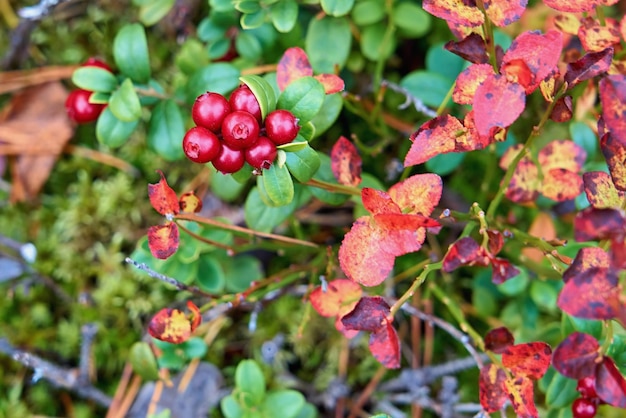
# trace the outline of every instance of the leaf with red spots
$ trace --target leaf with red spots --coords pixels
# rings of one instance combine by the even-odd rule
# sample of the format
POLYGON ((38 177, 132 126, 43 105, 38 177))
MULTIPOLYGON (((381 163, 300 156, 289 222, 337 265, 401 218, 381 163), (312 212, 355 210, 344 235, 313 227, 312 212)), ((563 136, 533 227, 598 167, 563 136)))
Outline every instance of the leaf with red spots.
POLYGON ((487 64, 489 61, 489 56, 487 55, 485 41, 478 33, 472 33, 460 41, 450 41, 444 45, 444 48, 449 51, 474 64, 487 64))
POLYGON ((342 317, 342 322, 346 329, 353 330, 359 330, 371 332, 377 331, 385 327, 389 321, 390 307, 388 303, 380 296, 367 296, 360 299, 352 311, 342 317))
POLYGON ((506 348, 514 344, 514 337, 510 331, 505 327, 500 327, 495 329, 490 330, 485 337, 485 348, 497 354, 501 354, 506 348))
POLYGON ((581 24, 578 31, 578 36, 585 51, 592 52, 598 52, 615 45, 619 45, 620 39, 619 25, 616 20, 610 18, 606 18, 603 24, 592 17, 586 17, 581 20, 581 24))
POLYGON ((479 394, 480 404, 487 413, 492 413, 501 410, 504 406, 508 399, 508 395, 504 383, 506 379, 506 375, 504 371, 493 363, 489 363, 481 368, 479 378, 479 394))
POLYGON ((385 326, 370 334, 369 345, 370 351, 376 360, 388 369, 395 369, 400 367, 401 354, 400 345, 400 341, 396 331, 391 323, 387 322, 385 326))
POLYGON ((516 83, 511 83, 507 81, 506 77, 499 75, 490 75, 477 89, 473 100, 474 120, 478 133, 482 136, 488 136, 493 135, 494 131, 506 128, 512 124, 521 114, 525 107, 525 100, 526 96, 523 87, 516 83), (498 112, 494 112, 493 109, 498 109, 498 112))
POLYGON ((474 5, 468 5, 468 2, 461 0, 423 0, 422 5, 423 9, 429 13, 444 20, 450 24, 457 26, 462 26, 473 27, 482 25, 484 22, 484 16, 480 10, 474 5))
POLYGON ((426 122, 415 132, 410 137, 412 144, 404 160, 404 166, 407 167, 423 163, 437 155, 446 153, 453 152, 455 147, 455 140, 456 136, 464 132, 464 128, 460 121, 453 116, 447 115, 443 115, 426 122))
POLYGON ((330 156, 331 160, 331 169, 335 177, 340 184, 351 186, 357 186, 361 181, 361 165, 362 161, 357 149, 347 138, 341 136, 332 148, 330 156))
POLYGON ((600 399, 610 405, 620 408, 626 408, 626 381, 616 366, 614 361, 610 357, 604 356, 602 362, 597 367, 595 372, 596 386, 596 391, 600 399))
POLYGON ((454 152, 463 152, 483 149, 495 141, 504 140, 504 137, 499 134, 506 134, 506 131, 499 132, 498 135, 488 136, 480 135, 475 127, 474 116, 474 111, 472 110, 466 114, 463 123, 466 131, 464 135, 459 135, 455 137, 455 147, 454 152))
POLYGON ((588 200, 590 202, 591 206, 597 209, 619 208, 625 196, 625 193, 616 189, 609 174, 601 171, 591 171, 583 174, 584 189, 588 200))
POLYGON ((502 354, 502 364, 509 369, 514 375, 527 377, 536 380, 540 379, 546 372, 550 364, 552 351, 549 345, 543 342, 533 342, 514 345, 505 348, 502 354))
POLYGON ((328 283, 325 290, 322 286, 319 286, 311 292, 309 299, 313 307, 320 315, 325 317, 342 316, 352 311, 361 297, 362 293, 362 289, 358 284, 351 280, 343 279, 338 279, 328 283))
POLYGON ((583 191, 583 183, 582 178, 576 173, 562 168, 558 168, 544 172, 544 176, 541 189, 541 193, 545 196, 553 200, 560 202, 567 200, 573 199, 583 191))
POLYGON ((626 148, 625 143, 621 143, 618 138, 607 132, 601 137, 600 144, 601 151, 606 160, 613 183, 618 190, 626 191, 626 148))
POLYGON ((326 94, 332 94, 337 93, 344 90, 345 84, 343 80, 338 76, 334 74, 320 74, 313 77, 320 82, 324 88, 326 94))
POLYGON ((594 268, 599 268, 608 269, 610 265, 608 253, 601 248, 597 247, 586 247, 580 249, 573 261, 563 274, 563 280, 566 284, 571 279, 576 276, 583 273, 587 270, 594 268))
POLYGON ((484 3, 486 13, 489 18, 496 26, 501 27, 507 26, 519 20, 525 9, 527 4, 527 0, 518 0, 514 1, 506 0, 485 0, 484 3))
POLYGON ((385 213, 390 214, 401 214, 402 212, 400 208, 392 199, 388 193, 375 189, 366 187, 361 190, 361 194, 362 202, 366 210, 373 214, 373 215, 385 213))
MULTIPOLYGON (((517 165, 510 183, 507 188, 505 194, 508 199, 514 202, 521 203, 534 201, 539 196, 539 189, 541 185, 538 178, 539 174, 537 167, 528 156, 524 156, 517 165)), ((502 157, 500 161, 500 167, 505 171, 511 162, 522 149, 523 145, 519 144, 509 148, 502 157)))
POLYGON ((568 63, 566 72, 564 76, 564 81, 568 83, 568 88, 571 88, 581 82, 603 74, 609 69, 613 58, 614 51, 612 47, 610 47, 600 51, 588 53, 575 62, 568 63))
POLYGON ((626 218, 623 212, 617 209, 598 209, 590 207, 578 213, 574 220, 575 241, 585 241, 609 239, 620 237, 624 237, 626 229, 626 218))
POLYGON ((518 418, 538 418, 538 412, 534 400, 534 392, 533 381, 529 379, 521 377, 513 376, 513 377, 505 379, 504 385, 509 395, 509 399, 518 418))
MULTIPOLYGON (((610 75, 602 79, 599 84, 599 91, 600 101, 602 105, 602 112, 603 120, 614 141, 618 143, 613 147, 621 147, 622 150, 621 155, 623 158, 626 145, 626 75, 618 74, 620 75, 610 75)), ((626 182, 626 178, 622 178, 621 183, 626 182)), ((616 186, 621 189, 617 182, 615 182, 616 186)), ((625 164, 622 159, 622 166, 625 164)), ((605 156, 608 162, 609 158, 605 156)))
POLYGON ((579 332, 574 332, 564 339, 553 352, 552 363, 555 369, 564 376, 577 380, 594 374, 596 365, 596 361, 600 356, 599 350, 600 346, 598 342, 593 336, 579 332))
POLYGON ((283 91, 290 83, 297 79, 304 77, 313 75, 313 70, 305 51, 298 47, 293 47, 287 49, 278 63, 276 80, 278 85, 279 90, 283 91))
POLYGON ((586 159, 586 152, 583 148, 572 141, 566 140, 556 140, 551 142, 542 148, 538 155, 538 161, 543 171, 560 168, 575 172, 580 171, 586 159))
POLYGON ((396 230, 415 230, 419 228, 433 228, 441 226, 438 221, 422 215, 402 214, 378 214, 373 216, 376 223, 382 228, 396 230))
POLYGON ((489 265, 489 258, 487 253, 484 248, 480 246, 472 237, 465 237, 458 240, 451 245, 443 259, 443 271, 447 272, 451 272, 464 265, 473 266, 485 266, 489 265))
POLYGON ((489 76, 494 74, 493 67, 488 64, 473 64, 461 72, 457 78, 452 97, 455 102, 459 104, 472 104, 477 89, 489 76))
POLYGON ((179 200, 179 207, 181 212, 193 213, 202 211, 202 200, 192 191, 182 194, 179 200))
POLYGON ((150 203, 157 212, 163 215, 176 215, 179 211, 179 204, 177 196, 173 189, 170 188, 162 172, 158 171, 160 175, 161 179, 157 184, 148 184, 148 192, 150 203))
POLYGON ((494 257, 489 261, 491 261, 492 271, 492 282, 495 284, 501 284, 512 278, 517 277, 520 273, 519 269, 511 264, 508 260, 502 258, 494 257))
MULTIPOLYGON (((556 69, 560 56, 563 42, 561 32, 556 30, 551 30, 544 34, 531 31, 520 34, 513 42, 503 57, 501 68, 506 69, 513 63, 518 62, 509 69, 511 75, 518 73, 515 77, 528 94, 535 90, 540 84, 542 80, 549 76, 556 69), (530 77, 522 76, 524 66, 530 73, 530 77), (525 64, 521 66, 520 61, 525 64)), ((501 74, 506 74, 503 70, 501 74)))
POLYGON ((168 222, 164 225, 154 226, 149 227, 147 235, 149 248, 153 256, 160 259, 166 259, 175 253, 179 245, 179 231, 177 225, 172 222, 168 222))
POLYGON ((150 321, 148 327, 148 332, 153 338, 175 344, 179 344, 189 339, 192 332, 191 322, 184 312, 177 309, 168 308, 164 308, 154 315, 150 321))
POLYGON ((549 7, 559 11, 566 12, 588 12, 594 9, 600 2, 596 0, 544 0, 544 3, 549 7))

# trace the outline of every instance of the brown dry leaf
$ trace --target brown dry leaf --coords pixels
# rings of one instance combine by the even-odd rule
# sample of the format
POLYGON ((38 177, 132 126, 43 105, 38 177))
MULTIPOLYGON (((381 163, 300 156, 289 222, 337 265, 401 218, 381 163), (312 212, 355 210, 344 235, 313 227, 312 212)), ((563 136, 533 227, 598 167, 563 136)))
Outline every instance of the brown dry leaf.
POLYGON ((65 103, 68 93, 60 82, 51 82, 26 89, 14 95, 11 101, 0 117, 0 156, 12 156, 9 160, 13 184, 10 199, 12 203, 33 199, 39 192, 46 181, 60 153, 73 135, 75 129, 66 114, 65 103))
MULTIPOLYGON (((531 235, 549 241, 556 238, 556 229, 553 221, 549 214, 541 212, 537 215, 532 223, 528 232, 531 235)), ((544 256, 543 252, 536 248, 530 247, 522 248, 522 255, 535 262, 540 263, 544 256)))
POLYGON ((71 79, 73 72, 80 66, 74 65, 69 66, 50 66, 27 70, 8 71, 0 73, 0 94, 4 94, 28 87, 54 81, 58 81, 64 79, 71 79))

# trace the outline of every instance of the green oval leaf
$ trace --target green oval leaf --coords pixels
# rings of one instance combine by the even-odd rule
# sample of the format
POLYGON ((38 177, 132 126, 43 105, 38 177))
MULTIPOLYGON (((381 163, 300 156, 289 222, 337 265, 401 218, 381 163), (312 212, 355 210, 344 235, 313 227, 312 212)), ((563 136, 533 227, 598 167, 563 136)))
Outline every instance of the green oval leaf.
POLYGON ((206 66, 195 72, 188 82, 187 89, 187 96, 188 102, 192 102, 200 95, 208 91, 219 93, 224 95, 236 88, 239 84, 240 71, 230 63, 213 63, 206 66))
POLYGON ((115 116, 122 121, 129 122, 135 121, 141 117, 141 105, 137 94, 134 89, 134 86, 131 80, 127 78, 116 91, 112 93, 108 107, 115 116))
POLYGON ((254 75, 246 75, 240 77, 239 80, 244 84, 248 86, 257 99, 259 103, 263 120, 264 118, 276 108, 276 95, 274 89, 270 83, 260 76, 254 75))
POLYGON ((176 0, 150 0, 142 4, 139 11, 139 20, 146 26, 151 26, 155 24, 159 21, 170 11, 174 4, 176 0))
POLYGON ((277 164, 272 164, 269 169, 264 170, 262 178, 265 190, 269 198, 278 206, 282 206, 291 203, 294 197, 294 190, 292 178, 287 167, 283 166, 281 167, 277 164))
POLYGON ((148 83, 151 73, 148 48, 144 27, 138 23, 133 23, 125 26, 119 31, 114 40, 113 49, 114 60, 121 73, 135 81, 142 83, 148 83))
POLYGON ((322 8, 326 14, 332 16, 337 17, 344 16, 352 10, 354 4, 354 0, 321 0, 321 4, 322 8))
POLYGON ((266 387, 265 379, 262 371, 255 361, 251 360, 242 360, 238 365, 235 372, 235 382, 237 389, 244 393, 251 395, 256 405, 260 404, 265 396, 266 387))
POLYGON ((182 159, 184 155, 181 142, 185 134, 184 120, 179 108, 173 100, 164 100, 156 105, 152 112, 148 131, 147 140, 148 146, 159 154, 163 158, 167 161, 174 161, 182 159))
POLYGON ((270 9, 270 16, 272 23, 278 32, 285 33, 290 32, 294 27, 297 21, 298 13, 298 6, 295 0, 283 0, 273 4, 270 9))
POLYGON ((250 61, 255 61, 259 59, 262 53, 262 46, 259 40, 252 34, 248 31, 241 31, 237 36, 235 40, 235 47, 238 54, 243 58, 250 61))
POLYGON ((261 8, 258 0, 234 0, 233 4, 236 10, 242 13, 249 14, 258 12, 261 8))
POLYGON ((395 49, 396 41, 394 37, 385 36, 387 29, 387 25, 383 21, 364 28, 361 34, 361 51, 365 57, 373 61, 383 60, 389 57, 395 49))
POLYGON ((352 37, 348 20, 344 17, 337 18, 328 16, 321 19, 311 19, 308 29, 305 41, 305 48, 311 64, 315 71, 321 73, 334 73, 336 65, 340 69, 344 67, 350 52, 352 37))
POLYGON ((226 283, 226 290, 231 293, 242 292, 249 288, 252 282, 261 279, 263 276, 262 265, 258 258, 247 255, 239 255, 234 258, 228 258, 228 260, 234 261, 229 267, 227 271, 228 279, 226 283))
POLYGON ((266 14, 264 10, 260 10, 256 12, 249 14, 242 14, 240 21, 241 27, 246 30, 253 29, 260 27, 264 23, 266 14))
POLYGON ((308 121, 308 122, 300 124, 300 129, 298 133, 298 135, 304 139, 304 140, 309 141, 314 137, 316 132, 316 128, 314 124, 310 121, 308 121))
MULTIPOLYGON (((350 196, 345 194, 336 193, 323 189, 315 187, 309 187, 310 190, 313 196, 326 203, 333 205, 338 205, 342 204, 350 198, 350 196)), ((313 177, 315 179, 330 183, 338 184, 338 183, 332 172, 330 157, 322 153, 317 153, 320 160, 320 166, 313 177)))
POLYGON ((293 200, 291 204, 277 207, 272 207, 264 203, 260 195, 258 187, 254 187, 250 191, 247 196, 244 207, 244 212, 246 224, 251 228, 259 231, 270 232, 288 218, 296 210, 296 199, 293 200))
POLYGON ((96 136, 99 142, 107 146, 114 148, 121 146, 126 142, 138 124, 138 120, 127 122, 120 120, 112 113, 108 106, 107 106, 99 117, 96 126, 96 136))
POLYGON ((228 395, 223 398, 220 402, 221 413, 222 412, 226 418, 242 418, 244 415, 244 411, 242 407, 238 403, 233 395, 228 395))
POLYGON ((131 348, 129 356, 129 360, 132 366, 134 372, 140 376, 145 380, 155 380, 159 378, 157 361, 148 343, 144 342, 135 342, 131 348))
POLYGON ((277 148, 286 152, 294 152, 299 151, 307 147, 308 146, 308 142, 301 138, 296 137, 296 138, 293 142, 277 146, 277 148))
POLYGON ((198 270, 196 279, 196 283, 199 288, 207 292, 217 294, 223 292, 225 286, 226 280, 224 272, 219 262, 218 262, 208 254, 199 259, 198 264, 198 270))
POLYGON ((385 16, 385 2, 380 0, 366 0, 356 4, 352 10, 351 16, 353 21, 356 25, 363 26, 372 24, 383 20, 385 16))
POLYGON ((89 100, 90 103, 99 104, 108 104, 109 101, 111 96, 109 93, 99 92, 94 92, 90 95, 89 100))
POLYGON ((305 147, 298 151, 286 153, 286 166, 293 176, 301 183, 305 183, 313 177, 321 165, 321 161, 317 152, 307 144, 305 147))
POLYGON ((415 71, 410 73, 401 80, 400 85, 414 96, 422 101, 426 105, 437 108, 445 98, 453 82, 445 76, 434 72, 421 71, 415 71))
POLYGON ((397 27, 401 29, 403 34, 411 38, 415 38, 423 36, 430 30, 431 24, 431 16, 418 5, 410 2, 403 2, 397 4, 393 9, 392 13, 393 17, 393 21, 397 27))
POLYGON ((280 109, 285 109, 290 111, 299 119, 299 123, 302 124, 312 119, 320 110, 324 102, 325 96, 324 88, 320 82, 312 77, 302 77, 290 83, 287 87, 281 94, 278 99, 277 107, 280 109))
POLYGON ((579 395, 576 389, 577 381, 566 377, 559 373, 555 373, 546 391, 546 404, 552 408, 561 408, 570 405, 579 395))
POLYGON ((300 392, 293 390, 281 390, 269 393, 266 397, 261 407, 266 416, 278 417, 279 416, 283 418, 295 418, 304 405, 305 401, 304 397, 300 392))
POLYGON ((208 349, 207 343, 203 339, 199 337, 193 337, 183 343, 180 347, 184 352, 187 358, 191 359, 204 357, 203 356, 207 353, 208 349))
POLYGON ((102 68, 91 66, 78 68, 72 75, 72 82, 80 88, 94 92, 104 92, 106 93, 114 91, 118 85, 118 82, 115 76, 110 72, 102 68))
POLYGON ((314 137, 321 135, 323 133, 335 123, 343 107, 343 97, 339 94, 331 94, 325 96, 324 102, 320 110, 310 122, 314 125, 315 129, 314 137))

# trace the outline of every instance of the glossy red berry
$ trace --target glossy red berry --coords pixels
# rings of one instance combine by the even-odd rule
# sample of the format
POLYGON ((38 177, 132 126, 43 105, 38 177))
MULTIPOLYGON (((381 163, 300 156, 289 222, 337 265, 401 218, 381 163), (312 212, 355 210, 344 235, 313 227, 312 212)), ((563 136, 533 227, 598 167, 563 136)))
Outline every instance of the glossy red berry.
POLYGON ((203 127, 192 127, 184 136, 182 144, 184 152, 188 159, 197 163, 206 163, 215 159, 218 155, 221 149, 221 143, 219 139, 214 133, 203 127))
POLYGON ((245 150, 245 159, 248 164, 257 169, 268 169, 275 159, 277 154, 276 145, 268 138, 264 136, 260 136, 255 144, 245 150))
POLYGON ((578 380, 576 390, 580 393, 583 398, 593 399, 598 397, 595 389, 596 383, 595 376, 588 376, 578 380))
POLYGON ((260 106, 258 101, 248 86, 242 85, 234 90, 231 94, 229 101, 230 106, 232 111, 244 111, 253 115, 259 123, 262 121, 262 116, 260 106))
POLYGON ((222 124, 221 132, 224 142, 234 149, 242 150, 251 146, 258 140, 260 128, 257 120, 250 113, 243 111, 234 111, 226 116, 222 124))
POLYGON ((210 130, 216 133, 219 133, 224 119, 231 111, 230 106, 225 97, 218 93, 207 92, 197 97, 192 109, 192 118, 195 124, 210 130))
POLYGON ((220 152, 216 158, 212 162, 213 166, 219 171, 225 174, 233 173, 239 171, 244 165, 245 161, 244 152, 240 150, 233 149, 224 143, 221 148, 220 152))
POLYGON ((595 402, 589 399, 585 398, 578 398, 573 402, 572 406, 573 418, 593 418, 596 414, 597 408, 595 402))
POLYGON ((106 104, 98 104, 90 103, 89 99, 92 93, 93 92, 81 89, 77 89, 70 92, 65 103, 65 108, 70 119, 78 123, 88 123, 97 120, 102 111, 106 106, 106 104))
POLYGON ((83 67, 92 66, 101 68, 106 70, 110 72, 113 72, 112 68, 105 62, 99 59, 94 57, 89 57, 82 65, 83 67))
POLYGON ((291 142, 297 135, 300 128, 297 123, 297 120, 293 114, 286 110, 280 109, 272 112, 265 118, 265 126, 267 135, 277 146, 291 142))

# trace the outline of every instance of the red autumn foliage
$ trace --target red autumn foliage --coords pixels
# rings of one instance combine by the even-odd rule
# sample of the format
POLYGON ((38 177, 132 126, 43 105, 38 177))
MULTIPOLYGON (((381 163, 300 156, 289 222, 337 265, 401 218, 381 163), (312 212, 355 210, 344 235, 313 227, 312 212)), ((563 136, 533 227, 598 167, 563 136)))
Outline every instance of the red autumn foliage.
POLYGON ((331 151, 330 157, 331 159, 331 169, 335 177, 340 184, 351 186, 357 186, 361 181, 361 165, 362 161, 357 149, 347 138, 341 136, 334 145, 331 151))

